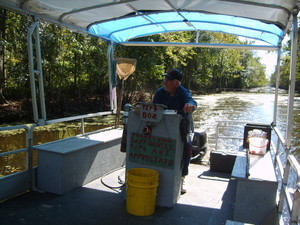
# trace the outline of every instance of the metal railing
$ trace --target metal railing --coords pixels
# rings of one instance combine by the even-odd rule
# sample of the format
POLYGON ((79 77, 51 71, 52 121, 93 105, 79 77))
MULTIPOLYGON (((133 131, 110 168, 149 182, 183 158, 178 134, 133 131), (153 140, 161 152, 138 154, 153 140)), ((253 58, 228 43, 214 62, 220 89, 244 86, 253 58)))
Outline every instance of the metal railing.
POLYGON ((32 167, 32 162, 31 158, 32 158, 31 152, 32 140, 32 132, 34 127, 32 126, 30 127, 26 125, 15 125, 17 126, 1 127, 0 128, 0 132, 2 131, 15 130, 19 130, 24 129, 26 134, 26 139, 25 148, 14 150, 13 150, 6 152, 0 153, 0 157, 12 155, 23 152, 27 152, 26 161, 27 161, 26 165, 26 169, 31 169, 32 167))
MULTIPOLYGON (((11 182, 11 185, 16 185, 20 186, 23 185, 33 190, 35 189, 35 182, 33 174, 34 167, 33 164, 33 144, 34 132, 35 128, 45 126, 51 124, 59 123, 77 120, 81 120, 81 126, 80 131, 82 132, 78 135, 80 136, 92 133, 99 132, 109 129, 113 129, 113 126, 87 133, 85 133, 85 123, 84 119, 89 118, 101 116, 114 115, 110 110, 109 112, 101 112, 63 118, 51 120, 46 121, 45 125, 31 124, 33 125, 21 125, 4 127, 0 127, 0 132, 4 131, 15 130, 20 130, 24 129, 26 134, 25 141, 26 139, 25 148, 20 149, 12 150, 5 152, 0 152, 0 157, 12 156, 20 153, 25 152, 26 154, 26 161, 25 172, 28 172, 28 181, 26 177, 26 184, 22 184, 15 182, 11 182)), ((1 181, 6 182, 4 181, 8 176, 10 180, 13 180, 15 176, 17 181, 18 173, 24 171, 23 168, 21 171, 17 170, 13 172, 8 175, 0 176, 0 187, 1 185, 1 181)), ((7 196, 3 197, 6 193, 0 193, 0 200, 6 198, 11 196, 7 196)), ((6 187, 10 189, 15 189, 12 187, 6 187)), ((15 188, 19 190, 21 188, 15 188)), ((18 194, 17 192, 12 194, 18 194)))
MULTIPOLYGON (((276 172, 278 183, 278 197, 277 201, 278 205, 278 218, 279 224, 287 224, 294 225, 298 224, 299 217, 300 203, 300 165, 296 158, 292 155, 290 153, 289 149, 286 148, 286 142, 284 137, 280 131, 277 127, 272 127, 275 135, 271 142, 271 147, 270 149, 273 161, 274 169, 276 172), (273 141, 275 139, 276 143, 273 141)), ((236 135, 224 135, 224 132, 220 132, 221 128, 222 129, 228 128, 228 126, 241 128, 248 122, 240 121, 218 121, 216 128, 216 144, 215 149, 218 150, 219 146, 219 139, 243 140, 243 137, 236 135)), ((239 133, 243 135, 243 132, 239 133)))
POLYGON ((233 135, 233 133, 231 133, 230 136, 225 134, 227 133, 225 132, 220 132, 220 129, 228 128, 230 124, 230 128, 238 129, 241 131, 239 132, 234 132, 234 134, 243 134, 243 130, 242 130, 244 126, 247 122, 243 121, 233 121, 227 120, 225 121, 218 121, 216 126, 215 141, 215 149, 218 150, 219 148, 219 142, 218 140, 222 139, 239 140, 243 140, 243 136, 233 135), (219 134, 221 133, 221 135, 219 134))
POLYGON ((278 212, 279 220, 280 224, 286 224, 282 217, 289 216, 289 224, 294 225, 298 224, 300 205, 300 164, 292 154, 291 156, 289 149, 286 149, 286 143, 284 138, 280 131, 276 126, 273 129, 277 137, 277 142, 276 146, 272 141, 272 147, 274 159, 274 166, 275 170, 278 169, 277 178, 280 183, 278 189, 279 189, 278 212), (289 215, 285 214, 284 207, 286 204, 289 215))
POLYGON ((100 116, 102 116, 113 115, 114 113, 110 111, 106 111, 108 112, 100 112, 88 114, 76 116, 62 118, 58 119, 50 120, 46 121, 46 125, 58 123, 72 121, 77 120, 81 120, 81 133, 82 135, 85 134, 85 130, 84 128, 85 126, 84 119, 89 118, 100 116))
MULTIPOLYGON (((24 129, 26 134, 26 139, 25 148, 0 153, 0 157, 10 156, 18 154, 24 152, 26 153, 25 160, 25 170, 18 170, 8 175, 0 177, 0 185, 2 188, 0 191, 0 201, 1 201, 12 196, 33 188, 35 184, 33 172, 33 159, 32 144, 33 136, 32 136, 34 128, 38 125, 34 124, 30 126, 25 125, 21 125, 6 127, 0 127, 0 131, 16 130, 20 130, 24 129)), ((2 172, 6 172, 7 165, 4 164, 1 170, 2 172)))

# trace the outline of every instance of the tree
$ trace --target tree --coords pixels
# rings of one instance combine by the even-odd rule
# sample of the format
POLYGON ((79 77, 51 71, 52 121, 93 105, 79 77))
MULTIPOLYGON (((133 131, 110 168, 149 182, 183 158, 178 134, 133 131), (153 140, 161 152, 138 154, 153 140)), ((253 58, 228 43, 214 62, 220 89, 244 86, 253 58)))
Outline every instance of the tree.
MULTIPOLYGON (((265 84, 264 68, 256 57, 250 51, 245 50, 180 47, 128 47, 115 45, 115 57, 125 57, 137 59, 137 69, 125 82, 124 102, 133 102, 149 100, 152 96, 155 90, 162 85, 163 73, 172 68, 178 68, 183 72, 184 76, 182 81, 183 85, 194 91, 203 92, 212 92, 225 88, 245 88, 265 84)), ((45 94, 45 98, 47 105, 47 118, 91 112, 108 109, 107 98, 109 95, 108 86, 107 43, 97 38, 72 32, 61 27, 40 21, 40 31, 45 94)), ((1 38, 0 57, 0 93, 9 100, 31 99, 28 69, 27 42, 27 30, 33 19, 29 17, 11 12, 1 10, 1 25, 0 34, 1 38)), ((195 42, 196 32, 179 32, 177 33, 167 33, 140 38, 137 41, 172 42, 195 42)), ((199 42, 206 43, 227 43, 238 44, 242 43, 238 38, 231 35, 202 31, 199 36, 199 42)), ((0 97, 3 103, 5 99, 0 97)))
MULTIPOLYGON (((290 39, 284 47, 283 45, 283 49, 285 53, 282 55, 284 55, 281 60, 280 72, 279 87, 287 90, 289 87, 290 67, 291 47, 291 41, 290 39)), ((298 46, 296 68, 296 77, 295 90, 296 92, 300 92, 300 53, 299 49, 300 43, 300 38, 298 38, 298 46)), ((276 80, 275 78, 276 74, 274 73, 271 78, 272 83, 271 83, 274 87, 275 85, 276 80)), ((298 37, 300 34, 300 28, 298 28, 298 37)))
POLYGON ((5 89, 7 80, 6 72, 5 67, 5 63, 4 65, 5 59, 5 51, 6 33, 6 22, 7 14, 5 9, 0 9, 0 22, 1 26, 0 31, 0 103, 8 103, 3 94, 3 90, 5 89))

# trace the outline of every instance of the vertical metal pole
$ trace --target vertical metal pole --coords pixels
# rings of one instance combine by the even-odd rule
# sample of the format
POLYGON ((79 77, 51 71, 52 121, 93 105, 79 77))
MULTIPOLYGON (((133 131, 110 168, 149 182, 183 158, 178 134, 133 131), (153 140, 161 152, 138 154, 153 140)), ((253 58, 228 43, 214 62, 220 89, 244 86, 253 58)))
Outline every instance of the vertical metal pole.
POLYGON ((39 75, 39 88, 41 113, 42 118, 45 122, 46 118, 46 109, 45 105, 44 88, 44 83, 42 69, 42 63, 41 54, 40 43, 39 28, 39 24, 40 23, 36 22, 37 23, 35 31, 35 38, 36 52, 37 68, 39 75))
POLYGON ((277 118, 278 102, 278 92, 279 86, 280 70, 280 64, 281 52, 281 48, 282 47, 278 48, 277 54, 277 58, 276 73, 276 82, 275 97, 274 101, 273 122, 273 126, 276 126, 277 122, 277 118))
POLYGON ((293 207, 291 213, 291 222, 297 224, 298 219, 299 215, 300 201, 300 197, 299 182, 297 182, 297 187, 294 193, 293 194, 293 207))
POLYGON ((81 134, 84 134, 85 132, 84 122, 84 118, 82 118, 81 121, 81 134))
POLYGON ((217 152, 218 148, 218 144, 219 132, 220 123, 221 123, 219 120, 216 126, 215 141, 216 142, 215 145, 215 149, 217 152))
POLYGON ((33 165, 33 148, 32 150, 33 142, 33 135, 34 129, 37 125, 36 124, 32 124, 27 130, 26 128, 26 146, 28 150, 27 162, 28 176, 29 187, 33 190, 36 189, 36 178, 34 174, 33 165))
POLYGON ((289 87, 288 104, 287 120, 286 139, 286 148, 290 150, 291 144, 291 135, 292 131, 293 111, 294 101, 295 83, 296 69, 297 51, 298 35, 297 30, 298 26, 297 21, 297 15, 295 12, 293 15, 293 24, 292 37, 291 54, 290 75, 290 83, 289 87))
POLYGON ((108 70, 109 82, 109 86, 110 102, 110 109, 113 110, 113 102, 112 97, 113 99, 112 92, 112 76, 111 78, 112 73, 112 69, 111 54, 111 43, 108 48, 107 54, 108 66, 108 70))
POLYGON ((29 66, 29 70, 31 89, 31 94, 33 111, 34 119, 35 122, 38 122, 38 111, 36 93, 35 79, 34 66, 33 50, 32 37, 33 33, 37 25, 37 22, 33 22, 28 30, 27 43, 28 41, 28 50, 29 66))
POLYGON ((33 142, 33 129, 29 128, 30 129, 26 130, 26 137, 27 141, 26 146, 28 150, 27 157, 27 162, 28 178, 29 186, 32 190, 35 182, 33 174, 33 154, 32 150, 33 142))
POLYGON ((281 186, 279 198, 278 213, 281 214, 283 213, 284 202, 285 196, 285 189, 287 186, 289 174, 290 168, 290 163, 288 159, 287 158, 286 165, 284 171, 283 178, 281 184, 281 186))
POLYGON ((113 54, 113 43, 111 42, 108 48, 107 56, 108 62, 109 81, 110 101, 110 106, 112 111, 115 111, 116 109, 117 104, 116 87, 111 86, 113 85, 112 74, 115 72, 112 70, 113 54))
MULTIPOLYGON (((114 80, 115 79, 114 81, 115 85, 113 89, 112 88, 113 96, 115 96, 115 98, 113 100, 114 109, 114 113, 116 113, 117 107, 117 90, 116 92, 117 88, 116 86, 117 78, 116 71, 113 71, 111 72, 115 74, 114 80)), ((114 45, 112 41, 111 57, 111 60, 113 63, 114 59, 114 45)), ((114 67, 113 69, 115 69, 114 67)))

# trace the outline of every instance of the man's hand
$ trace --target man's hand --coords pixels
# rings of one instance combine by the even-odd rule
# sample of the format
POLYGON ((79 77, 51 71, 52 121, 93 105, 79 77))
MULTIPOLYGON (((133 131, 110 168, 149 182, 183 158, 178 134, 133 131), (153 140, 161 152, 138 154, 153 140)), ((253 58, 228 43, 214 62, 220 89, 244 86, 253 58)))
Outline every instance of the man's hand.
POLYGON ((185 113, 189 113, 193 112, 196 108, 194 105, 187 103, 185 103, 183 110, 185 113))

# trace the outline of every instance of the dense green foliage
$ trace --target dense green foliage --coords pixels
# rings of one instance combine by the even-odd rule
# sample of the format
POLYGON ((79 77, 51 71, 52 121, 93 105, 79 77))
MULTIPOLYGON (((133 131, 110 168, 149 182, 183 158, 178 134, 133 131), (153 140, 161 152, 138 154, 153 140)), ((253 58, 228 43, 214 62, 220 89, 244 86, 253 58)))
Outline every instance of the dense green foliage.
MULTIPOLYGON (((279 87, 284 89, 288 89, 290 77, 290 66, 291 46, 291 41, 288 41, 286 45, 282 47, 284 52, 281 62, 281 64, 279 72, 279 87)), ((296 72, 296 81, 295 88, 296 92, 300 93, 300 53, 299 49, 300 43, 300 38, 298 38, 298 44, 297 43, 298 49, 297 53, 296 72)), ((271 77, 271 82, 272 86, 275 86, 276 82, 276 73, 273 73, 271 77)), ((298 37, 300 36, 300 28, 298 28, 298 37)))
MULTIPOLYGON (((137 59, 137 69, 125 82, 124 93, 126 102, 141 101, 141 93, 150 93, 149 97, 161 85, 162 75, 170 68, 179 68, 184 73, 183 85, 194 91, 202 93, 219 91, 225 88, 240 89, 255 87, 265 85, 267 81, 264 68, 257 57, 249 50, 170 47, 128 47, 116 45, 114 52, 116 57, 127 57, 137 59)), ((56 25, 40 22, 40 29, 44 79, 45 85, 45 97, 47 105, 47 114, 49 119, 55 117, 71 114, 99 111, 108 109, 107 103, 108 87, 107 43, 97 38, 72 32, 56 25)), ((31 17, 17 14, 0 8, 1 17, 0 42, 0 105, 14 100, 26 99, 30 102, 30 84, 28 72, 27 40, 27 30, 32 21, 31 17)), ((144 41, 180 42, 195 41, 196 36, 194 32, 179 32, 140 38, 144 41)), ((226 43, 243 44, 238 38, 231 35, 207 32, 200 32, 199 42, 206 43, 226 43)))

